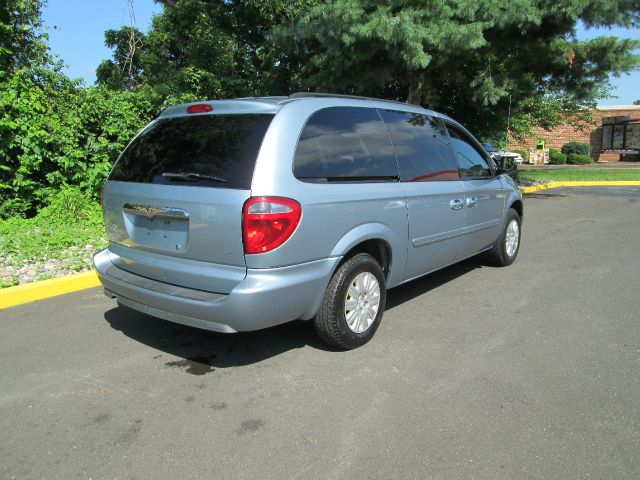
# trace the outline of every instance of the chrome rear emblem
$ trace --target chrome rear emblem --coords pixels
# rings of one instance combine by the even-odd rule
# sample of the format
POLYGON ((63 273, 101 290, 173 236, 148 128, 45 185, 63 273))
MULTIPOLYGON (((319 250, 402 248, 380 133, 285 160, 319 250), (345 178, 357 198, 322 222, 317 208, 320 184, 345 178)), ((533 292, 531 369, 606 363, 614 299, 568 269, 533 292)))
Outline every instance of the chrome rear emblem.
POLYGON ((127 203, 123 205, 123 211, 127 214, 144 216, 148 218, 160 217, 165 218, 188 219, 190 215, 185 211, 180 209, 160 207, 144 205, 136 205, 127 203))

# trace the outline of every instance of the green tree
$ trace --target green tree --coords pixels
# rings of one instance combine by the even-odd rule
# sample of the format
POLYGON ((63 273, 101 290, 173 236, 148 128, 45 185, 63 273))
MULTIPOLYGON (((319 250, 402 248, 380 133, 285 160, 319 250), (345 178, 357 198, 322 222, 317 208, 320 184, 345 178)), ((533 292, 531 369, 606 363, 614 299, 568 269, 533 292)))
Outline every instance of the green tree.
POLYGON ((270 33, 276 25, 288 22, 307 2, 303 0, 288 1, 282 0, 155 0, 164 6, 163 13, 154 17, 147 35, 138 34, 142 44, 135 50, 133 75, 128 78, 124 66, 129 54, 129 27, 106 32, 106 44, 114 50, 113 58, 102 63, 97 72, 98 84, 114 89, 129 88, 133 85, 151 89, 164 98, 187 100, 281 93, 288 93, 298 77, 294 70, 298 65, 272 41, 270 33))
POLYGON ((561 3, 518 0, 508 2, 452 0, 419 2, 412 0, 339 0, 329 3, 319 2, 301 13, 292 24, 284 25, 277 30, 277 35, 286 51, 302 50, 300 66, 304 88, 377 96, 431 106, 454 116, 483 135, 506 130, 510 106, 515 113, 538 115, 549 106, 563 104, 577 111, 580 105, 593 101, 607 81, 609 74, 619 75, 637 68, 640 57, 632 52, 640 46, 640 42, 603 36, 589 41, 577 41, 576 24, 581 21, 588 26, 638 26, 640 6, 632 0, 571 0, 561 3))
POLYGON ((110 29, 105 32, 105 45, 114 50, 113 59, 108 59, 101 62, 96 71, 96 80, 98 85, 105 86, 113 90, 132 90, 141 83, 142 65, 142 51, 146 39, 144 34, 135 28, 128 26, 118 30, 110 29))
POLYGON ((46 35, 42 32, 40 14, 41 4, 40 0, 3 0, 0 4, 0 81, 20 67, 24 67, 35 64, 44 63, 48 59, 46 42, 46 35))

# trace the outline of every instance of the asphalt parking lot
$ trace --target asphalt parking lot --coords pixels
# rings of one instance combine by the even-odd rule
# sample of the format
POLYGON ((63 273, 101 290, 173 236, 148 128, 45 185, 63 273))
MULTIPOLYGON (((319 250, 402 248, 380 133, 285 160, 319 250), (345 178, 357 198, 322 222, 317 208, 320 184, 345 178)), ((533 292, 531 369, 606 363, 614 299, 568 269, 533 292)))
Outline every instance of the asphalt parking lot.
POLYGON ((487 266, 475 258, 391 291, 384 320, 372 343, 353 352, 336 352, 322 346, 309 324, 299 322, 260 332, 227 336, 174 325, 122 308, 93 289, 0 311, 0 479, 97 479, 289 479, 401 479, 640 478, 640 187, 547 190, 526 198, 521 255, 513 266, 501 269, 487 266))

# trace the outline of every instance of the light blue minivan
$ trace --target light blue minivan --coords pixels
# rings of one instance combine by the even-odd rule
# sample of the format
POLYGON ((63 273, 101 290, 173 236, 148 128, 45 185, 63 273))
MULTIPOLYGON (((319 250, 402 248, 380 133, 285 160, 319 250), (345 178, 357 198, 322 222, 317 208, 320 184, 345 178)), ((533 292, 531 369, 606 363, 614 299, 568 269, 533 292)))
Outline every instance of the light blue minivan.
POLYGON ((449 117, 412 105, 382 100, 326 94, 305 93, 282 97, 230 99, 180 105, 167 109, 135 137, 116 163, 103 189, 103 209, 110 245, 93 259, 106 293, 120 304, 163 319, 208 330, 229 333, 261 329, 297 319, 312 320, 321 339, 343 350, 358 347, 372 338, 382 318, 388 289, 483 252, 500 266, 510 265, 518 254, 523 213, 522 197, 504 162, 493 159, 467 130, 449 117))

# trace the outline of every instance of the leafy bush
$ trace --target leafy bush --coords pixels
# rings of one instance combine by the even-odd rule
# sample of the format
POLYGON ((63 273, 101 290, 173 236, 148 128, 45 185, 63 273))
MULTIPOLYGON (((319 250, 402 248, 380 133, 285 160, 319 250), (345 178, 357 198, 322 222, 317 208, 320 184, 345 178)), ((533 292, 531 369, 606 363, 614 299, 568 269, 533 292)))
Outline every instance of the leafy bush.
POLYGON ((528 159, 529 156, 530 155, 523 150, 519 149, 514 149, 512 150, 515 154, 516 153, 520 154, 525 161, 528 159))
POLYGON ((50 197, 50 203, 39 211, 38 216, 56 222, 67 222, 72 224, 79 222, 102 225, 102 213, 98 203, 79 188, 75 186, 64 185, 60 190, 50 197))
POLYGON ((565 144, 562 148, 562 153, 569 155, 571 154, 586 155, 590 155, 590 145, 582 142, 573 141, 565 144))
POLYGON ((20 70, 0 84, 0 219, 13 216, 32 217, 64 184, 75 185, 89 196, 95 199, 115 159, 130 140, 155 114, 158 99, 147 93, 108 90, 100 87, 86 88, 70 79, 55 68, 34 67, 20 70))
POLYGON ((573 153, 568 155, 567 156, 567 163, 570 164, 578 165, 589 164, 593 163, 593 159, 590 156, 586 155, 582 155, 573 153))
POLYGON ((567 155, 555 149, 550 149, 550 154, 549 163, 555 165, 559 165, 566 164, 567 162, 567 155))

